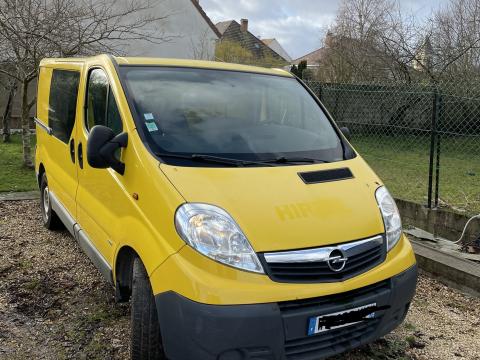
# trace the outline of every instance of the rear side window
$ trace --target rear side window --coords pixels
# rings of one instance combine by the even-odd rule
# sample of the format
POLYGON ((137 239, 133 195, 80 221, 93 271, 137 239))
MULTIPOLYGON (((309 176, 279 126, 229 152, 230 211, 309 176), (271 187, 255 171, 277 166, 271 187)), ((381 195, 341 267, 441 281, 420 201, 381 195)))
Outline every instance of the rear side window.
POLYGON ((48 116, 48 122, 49 126, 52 130, 53 135, 62 141, 68 143, 75 123, 75 119, 77 99, 80 75, 79 72, 64 70, 59 70, 55 69, 53 71, 50 89, 48 116))
POLYGON ((115 134, 119 134, 123 131, 123 127, 120 115, 106 75, 104 71, 100 69, 95 69, 90 72, 87 91, 87 108, 86 127, 89 131, 94 125, 102 125, 111 128, 115 134))

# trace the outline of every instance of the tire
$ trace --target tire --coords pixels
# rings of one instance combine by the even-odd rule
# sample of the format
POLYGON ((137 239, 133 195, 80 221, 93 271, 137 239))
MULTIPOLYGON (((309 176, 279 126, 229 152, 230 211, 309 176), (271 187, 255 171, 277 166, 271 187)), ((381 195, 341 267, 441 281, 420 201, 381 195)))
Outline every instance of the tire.
POLYGON ((163 347, 159 323, 154 297, 148 276, 144 267, 139 258, 135 258, 133 266, 132 291, 131 304, 131 360, 149 360, 166 359, 164 352, 163 347))
POLYGON ((40 185, 40 204, 43 224, 46 228, 50 230, 54 230, 61 229, 63 225, 60 219, 52 208, 52 205, 50 199, 48 183, 47 178, 45 173, 43 173, 41 178, 40 185))

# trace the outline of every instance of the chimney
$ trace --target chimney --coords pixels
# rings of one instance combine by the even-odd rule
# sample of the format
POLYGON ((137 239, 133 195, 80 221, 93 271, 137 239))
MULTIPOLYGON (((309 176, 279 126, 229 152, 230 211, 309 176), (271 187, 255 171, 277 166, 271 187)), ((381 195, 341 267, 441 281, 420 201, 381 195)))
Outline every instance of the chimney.
POLYGON ((241 31, 243 32, 247 32, 248 30, 248 19, 241 19, 241 31))
POLYGON ((334 43, 334 36, 333 34, 329 29, 326 35, 324 40, 324 44, 325 46, 330 48, 333 47, 334 43))

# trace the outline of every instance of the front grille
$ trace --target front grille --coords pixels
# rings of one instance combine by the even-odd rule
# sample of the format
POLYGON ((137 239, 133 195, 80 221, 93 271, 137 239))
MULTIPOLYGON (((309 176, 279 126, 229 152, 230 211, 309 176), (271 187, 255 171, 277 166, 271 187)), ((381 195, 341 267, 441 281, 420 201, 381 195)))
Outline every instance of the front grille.
POLYGON ((383 242, 371 246, 363 251, 354 253, 349 255, 344 268, 338 272, 331 269, 326 261, 284 262, 267 261, 264 254, 260 254, 260 258, 268 275, 273 281, 280 282, 301 282, 305 283, 334 282, 343 281, 350 278, 367 271, 378 265, 384 261, 386 254, 385 244, 383 242))
POLYGON ((377 326, 380 321, 380 318, 370 320, 366 321, 330 331, 322 334, 286 341, 285 346, 285 355, 288 360, 316 360, 336 354, 340 351, 353 348, 359 346, 365 339, 370 337, 374 333, 377 326))
POLYGON ((375 297, 386 292, 390 291, 390 280, 386 280, 357 289, 346 292, 319 297, 314 298, 300 299, 281 302, 278 303, 280 309, 283 315, 289 315, 293 312, 303 312, 311 310, 320 310, 326 306, 330 306, 333 304, 339 305, 346 304, 355 303, 367 297, 375 297))
POLYGON ((308 318, 345 310, 375 302, 379 306, 388 305, 391 294, 391 283, 389 279, 367 286, 346 292, 313 298, 286 301, 278 303, 285 327, 285 355, 288 360, 313 360, 322 359, 352 348, 371 340, 385 312, 381 310, 377 312, 376 317, 362 322, 310 336, 307 335, 308 318))

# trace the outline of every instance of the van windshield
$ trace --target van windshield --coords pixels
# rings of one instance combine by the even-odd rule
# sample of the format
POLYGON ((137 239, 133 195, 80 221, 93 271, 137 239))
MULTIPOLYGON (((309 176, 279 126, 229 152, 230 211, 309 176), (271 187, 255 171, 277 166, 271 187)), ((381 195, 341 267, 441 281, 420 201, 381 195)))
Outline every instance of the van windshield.
POLYGON ((183 155, 186 159, 190 155, 203 155, 252 161, 306 157, 328 162, 343 160, 343 147, 337 133, 321 108, 301 84, 294 78, 245 72, 186 68, 173 68, 149 66, 120 66, 120 72, 130 103, 136 113, 137 126, 142 128, 145 140, 153 151, 166 156, 165 162, 174 162, 183 155))

